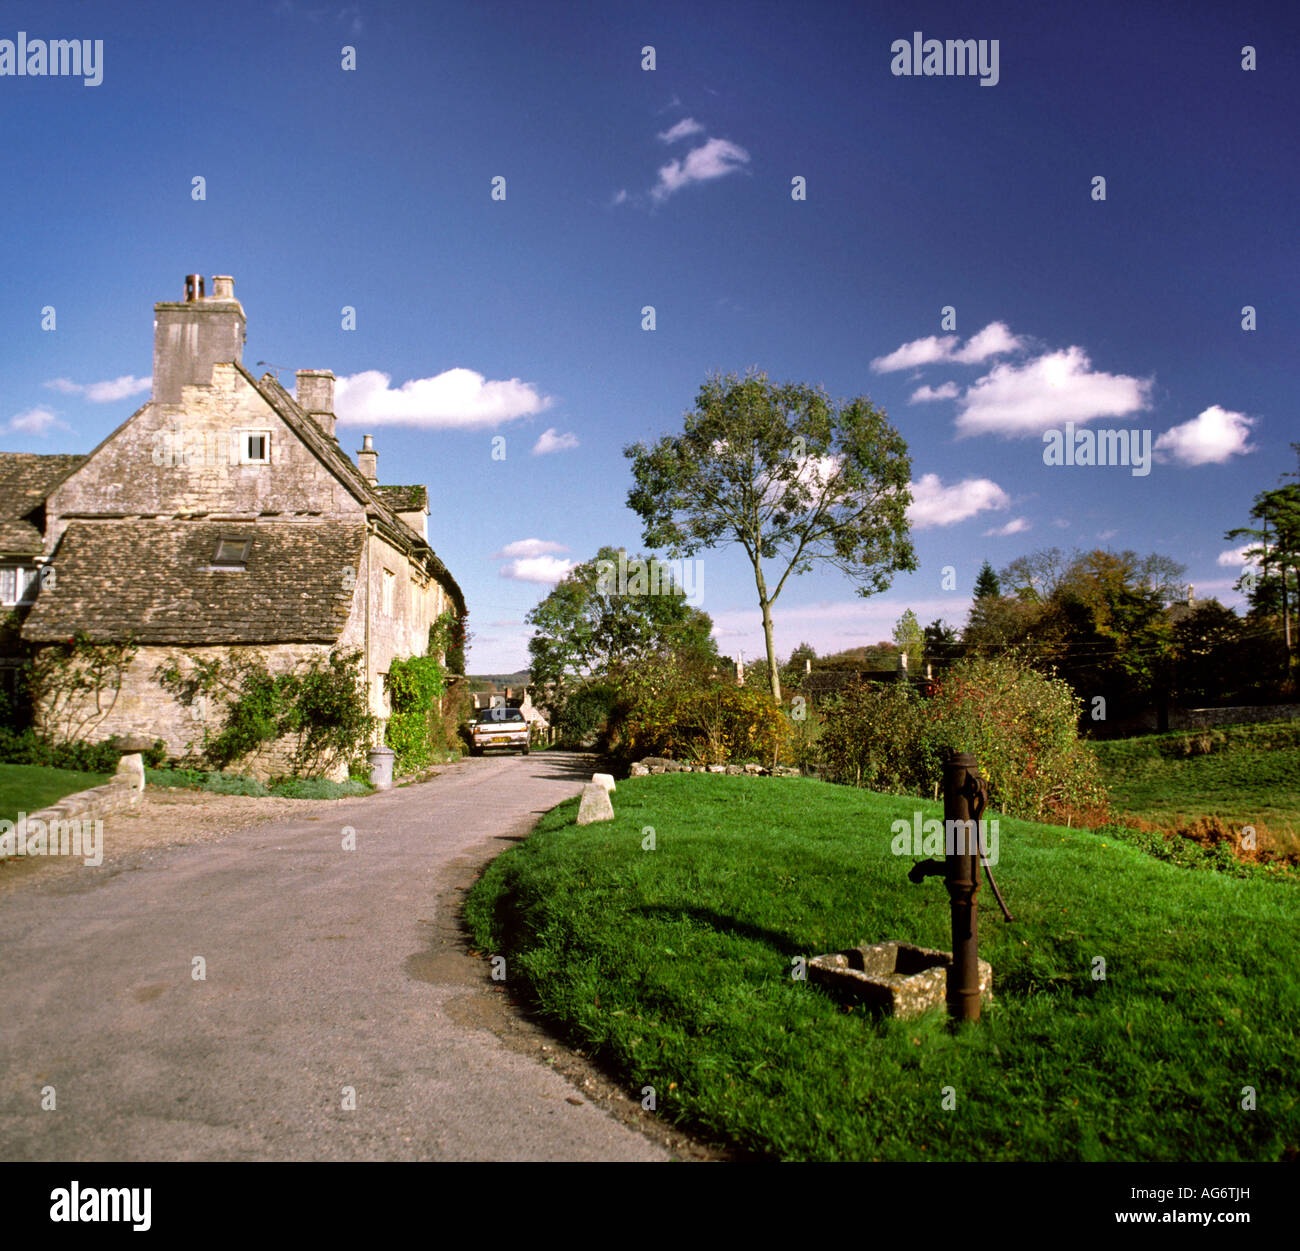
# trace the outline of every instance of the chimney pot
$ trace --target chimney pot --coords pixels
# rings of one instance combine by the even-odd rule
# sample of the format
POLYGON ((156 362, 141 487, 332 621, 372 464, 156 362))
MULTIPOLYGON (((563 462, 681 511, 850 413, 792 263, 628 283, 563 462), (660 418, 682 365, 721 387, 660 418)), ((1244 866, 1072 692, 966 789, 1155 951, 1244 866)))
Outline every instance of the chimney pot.
POLYGON ((185 277, 185 302, 193 302, 204 297, 204 279, 202 275, 192 274, 185 277))
POLYGON ((233 286, 234 278, 228 275, 213 275, 213 299, 228 300, 234 299, 233 286))
POLYGON ((373 447, 373 435, 363 435, 363 447, 357 453, 357 459, 358 469, 371 486, 377 485, 377 453, 373 447))

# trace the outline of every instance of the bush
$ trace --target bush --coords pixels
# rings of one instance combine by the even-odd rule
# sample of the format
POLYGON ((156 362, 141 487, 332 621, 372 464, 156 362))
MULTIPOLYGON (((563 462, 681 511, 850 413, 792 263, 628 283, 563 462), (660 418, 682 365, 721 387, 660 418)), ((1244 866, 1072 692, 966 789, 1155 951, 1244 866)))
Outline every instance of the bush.
POLYGON ((925 735, 926 707, 907 683, 894 682, 882 684, 854 681, 835 699, 825 705, 822 731, 819 742, 823 773, 827 779, 880 791, 932 794, 932 778, 938 776, 925 735))
POLYGON ((962 659, 947 672, 930 700, 922 700, 904 683, 875 686, 856 684, 825 710, 821 744, 823 768, 829 779, 876 789, 936 797, 944 756, 949 749, 974 753, 990 788, 990 806, 1005 814, 1026 819, 1093 824, 1106 818, 1107 800, 1095 754, 1078 736, 1079 700, 1065 681, 1038 673, 1010 655, 962 659))
POLYGON ((624 764, 651 754, 705 764, 774 763, 791 740, 791 722, 769 695, 750 689, 718 684, 699 691, 673 691, 657 698, 621 704, 612 712, 605 748, 624 764))
POLYGON ((1082 703, 1065 680, 1044 675, 1010 655, 962 660, 945 675, 927 706, 927 760, 934 769, 947 748, 973 752, 990 787, 990 805, 1008 815, 1027 819, 1092 825, 1106 818, 1108 803, 1097 758, 1088 745, 1077 737, 1082 703))
POLYGON ((392 661, 387 679, 393 708, 386 730, 387 743, 395 751, 394 772, 399 775, 416 772, 430 764, 434 751, 442 746, 445 738, 440 703, 446 684, 446 671, 436 656, 424 656, 392 661))
POLYGON ((606 683, 592 683, 580 688, 568 697, 556 712, 555 723, 559 741, 567 746, 585 746, 597 740, 605 733, 611 716, 620 702, 620 693, 614 685, 606 683))
MULTIPOLYGON (((122 755, 117 737, 93 743, 82 741, 54 743, 42 738, 31 728, 21 731, 0 728, 0 762, 35 765, 99 773, 113 773, 122 755)), ((164 759, 166 749, 163 740, 159 739, 143 753, 146 766, 155 767, 164 759)))

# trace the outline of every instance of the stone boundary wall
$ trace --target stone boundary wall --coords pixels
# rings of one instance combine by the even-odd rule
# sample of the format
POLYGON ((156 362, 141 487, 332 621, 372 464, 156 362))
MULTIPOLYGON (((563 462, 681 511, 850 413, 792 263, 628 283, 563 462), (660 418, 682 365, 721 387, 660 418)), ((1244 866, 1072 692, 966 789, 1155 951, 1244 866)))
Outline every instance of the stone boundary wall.
POLYGON ((112 779, 108 783, 68 795, 50 806, 28 815, 28 821, 39 820, 43 822, 99 819, 113 812, 137 808, 141 802, 145 784, 143 759, 141 753, 123 755, 112 779))
POLYGON ((734 776, 772 776, 795 777, 802 776, 802 770, 792 766, 778 766, 774 771, 758 764, 734 765, 704 765, 677 761, 666 758, 647 757, 631 765, 628 776, 635 777, 653 774, 690 772, 722 774, 734 776))
MULTIPOLYGON (((1235 724, 1249 724, 1300 719, 1300 704, 1278 704, 1274 705, 1250 705, 1216 708, 1170 709, 1168 721, 1169 731, 1197 730, 1235 724)), ((1136 717, 1117 722, 1116 726, 1123 736, 1135 732, 1155 732, 1158 726, 1157 715, 1153 710, 1136 717)))

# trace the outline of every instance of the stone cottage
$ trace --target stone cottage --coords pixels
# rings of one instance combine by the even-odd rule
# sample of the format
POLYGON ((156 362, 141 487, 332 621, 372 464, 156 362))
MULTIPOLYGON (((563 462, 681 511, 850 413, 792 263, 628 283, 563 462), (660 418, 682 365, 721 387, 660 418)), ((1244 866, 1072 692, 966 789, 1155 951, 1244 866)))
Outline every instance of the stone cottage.
MULTIPOLYGON (((136 735, 163 739, 177 756, 196 738, 195 709, 182 707, 155 679, 158 666, 177 657, 247 656, 263 660, 274 673, 337 648, 360 650, 371 712, 382 718, 390 711, 384 679, 394 658, 425 654, 431 625, 445 612, 465 616, 463 592, 428 542, 428 492, 424 485, 379 485, 373 436, 366 435, 353 463, 335 435, 334 374, 325 370, 298 370, 295 400, 270 372, 257 379, 240 362, 247 320, 228 276, 213 277, 211 296, 196 274, 186 279, 185 300, 155 304, 152 396, 146 404, 84 457, 0 454, 0 591, 27 653, 83 631, 98 641, 134 640, 138 649, 110 703, 89 710, 84 738, 136 735)), ((263 777, 284 771, 288 748, 281 744, 248 763, 247 770, 263 777)))

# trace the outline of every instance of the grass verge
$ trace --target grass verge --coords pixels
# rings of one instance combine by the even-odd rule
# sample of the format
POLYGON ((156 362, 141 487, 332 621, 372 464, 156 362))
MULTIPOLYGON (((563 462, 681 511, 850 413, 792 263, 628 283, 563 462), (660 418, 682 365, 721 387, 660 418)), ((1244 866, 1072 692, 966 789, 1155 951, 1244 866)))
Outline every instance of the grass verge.
POLYGON ((768 1157, 816 1160, 1270 1160, 1296 1156, 1300 1130, 1292 1030, 1300 1010, 1300 934, 1293 922, 1300 887, 1290 881, 1197 872, 1152 859, 1138 848, 1086 831, 1001 819, 997 875, 1016 922, 982 908, 981 955, 993 963, 996 1000, 978 1026, 953 1036, 940 1011, 910 1022, 863 1017, 792 974, 795 959, 889 937, 949 949, 949 903, 940 883, 908 884, 909 858, 890 853, 890 821, 943 816, 939 804, 798 779, 664 775, 618 782, 615 821, 575 827, 575 800, 544 815, 532 837, 493 861, 466 900, 466 920, 483 951, 507 956, 507 972, 568 1039, 602 1058, 636 1094, 652 1085, 660 1114, 768 1157), (1255 1090, 1255 1110, 1241 1109, 1246 1086, 1255 1090), (651 827, 656 850, 641 849, 651 827))
POLYGON ((262 797, 270 796, 305 799, 332 799, 370 794, 374 788, 369 783, 355 779, 337 783, 321 779, 287 779, 269 785, 249 777, 212 771, 172 769, 145 769, 146 783, 153 786, 195 789, 217 794, 262 797))
POLYGON ((1104 781, 1119 819, 1130 816, 1158 829, 1183 832, 1201 841, 1220 832, 1227 834, 1248 825, 1255 827, 1261 846, 1292 859, 1300 858, 1300 724, 1291 722, 1159 735, 1092 744, 1102 765, 1104 781))
POLYGON ((19 812, 30 814, 50 805, 70 794, 107 783, 111 774, 92 773, 35 765, 0 764, 0 819, 15 820, 19 812))

